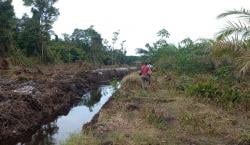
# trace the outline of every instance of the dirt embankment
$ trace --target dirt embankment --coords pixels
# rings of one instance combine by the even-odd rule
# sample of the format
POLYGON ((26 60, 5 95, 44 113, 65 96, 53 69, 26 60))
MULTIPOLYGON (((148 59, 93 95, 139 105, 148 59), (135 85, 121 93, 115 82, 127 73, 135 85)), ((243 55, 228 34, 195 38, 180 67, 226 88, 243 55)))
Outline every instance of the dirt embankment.
POLYGON ((189 97, 178 91, 171 86, 176 81, 173 75, 162 76, 158 74, 153 74, 151 86, 145 90, 141 88, 140 79, 137 74, 131 74, 123 79, 120 90, 105 104, 100 112, 95 116, 91 122, 83 126, 83 133, 72 137, 67 140, 65 144, 90 145, 117 145, 135 145, 139 144, 164 145, 221 145, 250 145, 250 112, 240 112, 228 111, 216 106, 195 98, 189 97))
POLYGON ((120 79, 131 70, 127 68, 111 69, 88 70, 84 67, 74 66, 67 66, 69 67, 57 68, 44 72, 40 70, 19 69, 14 71, 15 76, 10 79, 5 79, 0 76, 0 144, 11 144, 21 137, 31 134, 43 124, 47 122, 51 121, 71 108, 71 105, 79 99, 86 91, 95 86, 108 81, 114 78, 120 79))

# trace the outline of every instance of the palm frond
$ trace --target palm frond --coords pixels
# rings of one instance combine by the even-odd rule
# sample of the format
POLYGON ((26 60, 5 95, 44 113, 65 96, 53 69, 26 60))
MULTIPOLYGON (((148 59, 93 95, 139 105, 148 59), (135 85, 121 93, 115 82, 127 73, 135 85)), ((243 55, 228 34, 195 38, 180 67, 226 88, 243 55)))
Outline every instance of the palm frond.
POLYGON ((228 11, 223 13, 216 17, 218 18, 218 19, 233 15, 240 15, 238 17, 246 18, 250 18, 250 10, 248 10, 243 8, 239 10, 236 10, 236 9, 228 11))
POLYGON ((246 51, 248 52, 245 52, 242 56, 237 58, 237 63, 239 64, 239 68, 238 66, 239 70, 239 73, 243 76, 245 76, 250 70, 250 51, 246 51))
POLYGON ((227 22, 227 26, 221 31, 218 34, 217 40, 222 41, 226 41, 230 42, 227 44, 232 44, 231 47, 227 47, 229 48, 233 48, 233 54, 237 54, 235 59, 238 66, 239 72, 242 76, 245 76, 250 70, 250 52, 249 48, 250 31, 250 10, 245 9, 241 8, 243 9, 237 10, 228 11, 226 12, 221 14, 216 18, 223 18, 228 16, 232 16, 236 15, 239 20, 238 22, 230 21, 227 22), (244 19, 239 19, 242 18, 244 19))
POLYGON ((229 56, 233 58, 235 54, 234 51, 234 44, 233 46, 232 42, 228 41, 220 41, 216 42, 213 46, 213 48, 211 54, 212 56, 217 57, 229 56))
POLYGON ((247 31, 243 33, 243 36, 242 34, 243 38, 247 39, 246 40, 250 39, 250 26, 246 27, 246 29, 247 31))
POLYGON ((142 48, 136 48, 136 53, 139 54, 145 55, 149 53, 149 51, 142 48))
POLYGON ((248 26, 240 21, 238 23, 229 21, 228 20, 227 24, 223 30, 222 30, 217 34, 218 36, 217 35, 217 40, 222 40, 234 34, 235 34, 235 38, 237 38, 241 37, 242 40, 249 38, 250 30, 250 26, 248 26))

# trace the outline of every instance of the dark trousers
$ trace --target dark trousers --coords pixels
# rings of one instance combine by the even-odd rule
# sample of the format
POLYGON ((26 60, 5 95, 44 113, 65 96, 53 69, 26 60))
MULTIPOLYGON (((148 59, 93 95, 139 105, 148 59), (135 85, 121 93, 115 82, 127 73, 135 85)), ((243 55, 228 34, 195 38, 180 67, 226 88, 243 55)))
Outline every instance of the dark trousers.
POLYGON ((142 88, 146 88, 149 84, 150 86, 151 80, 150 82, 151 76, 149 75, 144 76, 146 75, 142 75, 141 78, 142 84, 142 88))

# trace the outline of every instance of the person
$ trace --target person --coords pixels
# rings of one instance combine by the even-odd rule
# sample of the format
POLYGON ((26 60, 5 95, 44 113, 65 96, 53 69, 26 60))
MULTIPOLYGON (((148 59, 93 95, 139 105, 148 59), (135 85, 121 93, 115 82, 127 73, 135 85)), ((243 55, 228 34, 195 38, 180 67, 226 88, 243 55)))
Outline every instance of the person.
POLYGON ((148 67, 148 63, 144 63, 141 67, 140 72, 140 74, 142 82, 142 88, 144 88, 148 85, 146 84, 150 84, 152 82, 150 81, 152 72, 149 66, 148 67))
POLYGON ((148 74, 149 78, 149 84, 151 84, 151 78, 153 66, 149 63, 147 64, 149 68, 150 69, 148 74))
POLYGON ((153 67, 149 62, 148 65, 152 72, 153 67))

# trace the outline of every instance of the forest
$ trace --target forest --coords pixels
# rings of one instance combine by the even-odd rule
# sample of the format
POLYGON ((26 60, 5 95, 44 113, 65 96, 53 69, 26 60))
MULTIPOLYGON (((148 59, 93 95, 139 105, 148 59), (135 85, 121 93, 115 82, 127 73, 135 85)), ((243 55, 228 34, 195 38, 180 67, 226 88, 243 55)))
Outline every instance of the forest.
POLYGON ((57 34, 52 30, 54 22, 55 22, 60 14, 59 10, 53 6, 58 0, 41 1, 37 0, 24 0, 24 5, 31 8, 32 15, 25 14, 20 19, 15 16, 14 10, 12 4, 12 0, 1 0, 0 7, 1 5, 0 16, 1 21, 0 30, 1 37, 0 46, 0 54, 2 58, 8 58, 12 65, 17 65, 30 66, 35 63, 45 64, 68 63, 74 62, 80 60, 94 64, 106 65, 125 64, 130 64, 138 58, 131 56, 126 56, 126 49, 124 45, 127 40, 123 40, 120 44, 116 44, 119 37, 119 30, 113 33, 112 43, 106 39, 102 38, 101 34, 96 31, 93 25, 86 29, 75 28, 72 34, 63 34, 63 38, 59 38, 57 34))

